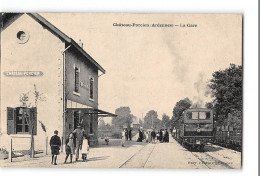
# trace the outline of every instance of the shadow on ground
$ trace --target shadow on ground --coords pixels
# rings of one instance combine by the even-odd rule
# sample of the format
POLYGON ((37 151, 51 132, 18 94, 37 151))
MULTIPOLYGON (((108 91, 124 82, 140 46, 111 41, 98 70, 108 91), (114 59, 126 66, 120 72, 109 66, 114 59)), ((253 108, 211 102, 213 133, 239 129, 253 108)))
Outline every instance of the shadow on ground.
POLYGON ((214 152, 219 151, 224 149, 221 147, 215 146, 211 146, 209 145, 204 147, 204 152, 214 152))
POLYGON ((100 157, 96 157, 88 158, 87 161, 91 161, 104 160, 108 159, 110 156, 104 156, 100 157))
MULTIPOLYGON (((121 145, 121 139, 111 139, 110 138, 109 143, 107 146, 104 139, 100 139, 98 140, 99 144, 96 146, 92 148, 110 148, 114 147, 113 148, 117 147, 119 148, 123 147, 121 145)), ((133 146, 140 145, 144 146, 148 144, 149 143, 143 142, 136 142, 135 140, 129 141, 130 140, 126 141, 125 142, 125 146, 124 148, 132 147, 133 146)))

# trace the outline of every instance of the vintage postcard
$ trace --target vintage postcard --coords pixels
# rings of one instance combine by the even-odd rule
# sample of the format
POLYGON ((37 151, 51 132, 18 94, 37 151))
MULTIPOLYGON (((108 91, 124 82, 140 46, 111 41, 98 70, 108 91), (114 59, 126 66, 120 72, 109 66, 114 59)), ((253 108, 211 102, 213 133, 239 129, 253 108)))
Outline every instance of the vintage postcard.
POLYGON ((242 51, 242 14, 158 14, 124 13, 1 13, 1 56, 0 147, 0 167, 85 168, 156 168, 179 169, 242 169, 242 84, 243 80, 242 51))

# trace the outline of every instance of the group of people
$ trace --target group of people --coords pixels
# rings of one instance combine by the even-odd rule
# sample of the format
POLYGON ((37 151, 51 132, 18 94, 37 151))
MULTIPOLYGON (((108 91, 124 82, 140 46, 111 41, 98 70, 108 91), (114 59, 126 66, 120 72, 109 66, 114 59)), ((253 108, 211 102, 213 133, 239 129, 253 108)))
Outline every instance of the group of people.
POLYGON ((132 141, 132 131, 131 127, 128 131, 128 128, 124 128, 122 132, 122 137, 121 146, 124 147, 125 145, 125 141, 129 140, 132 141))
POLYGON ((142 142, 144 140, 149 143, 156 143, 158 140, 160 143, 165 142, 169 142, 169 134, 167 130, 168 129, 160 129, 159 131, 155 131, 154 127, 151 132, 151 130, 147 130, 145 133, 141 127, 139 130, 139 136, 137 140, 137 142, 142 142))
POLYGON ((169 142, 169 131, 168 133, 167 129, 162 129, 157 133, 157 137, 158 141, 163 142, 169 142))
MULTIPOLYGON (((68 158, 70 157, 70 163, 72 163, 73 155, 75 154, 76 156, 75 161, 78 161, 79 159, 79 153, 81 152, 83 161, 86 161, 88 153, 89 153, 89 145, 87 137, 84 133, 84 130, 79 124, 76 129, 72 132, 69 135, 66 139, 65 142, 66 146, 65 147, 66 155, 64 163, 66 163, 68 158)), ((57 165, 57 155, 59 155, 59 151, 61 146, 61 141, 59 135, 58 137, 58 132, 59 131, 55 130, 53 135, 50 140, 51 154, 52 152, 52 159, 51 164, 56 165, 57 165)))

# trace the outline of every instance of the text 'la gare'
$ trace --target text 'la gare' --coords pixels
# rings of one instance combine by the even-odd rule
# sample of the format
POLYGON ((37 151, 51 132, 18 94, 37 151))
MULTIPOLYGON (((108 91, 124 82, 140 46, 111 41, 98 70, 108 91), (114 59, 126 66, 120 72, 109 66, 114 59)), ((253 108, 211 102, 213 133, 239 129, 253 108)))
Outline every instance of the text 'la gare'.
POLYGON ((197 27, 197 24, 192 24, 186 23, 188 24, 182 24, 181 22, 180 27, 197 27))

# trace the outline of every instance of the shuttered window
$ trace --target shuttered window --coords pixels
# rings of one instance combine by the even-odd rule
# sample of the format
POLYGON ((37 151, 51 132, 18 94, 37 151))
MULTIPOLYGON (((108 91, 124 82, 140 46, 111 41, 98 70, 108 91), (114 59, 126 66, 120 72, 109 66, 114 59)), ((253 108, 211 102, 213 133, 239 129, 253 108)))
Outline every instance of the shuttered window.
POLYGON ((94 97, 94 78, 92 77, 90 77, 90 99, 92 99, 93 101, 94 97))
POLYGON ((31 129, 34 135, 37 135, 37 110, 34 106, 33 108, 30 108, 30 121, 32 124, 32 130, 31 128, 29 133, 31 134, 31 129))
POLYGON ((75 67, 75 92, 77 92, 78 94, 79 90, 79 68, 77 67, 75 67))
POLYGON ((16 109, 9 107, 7 107, 7 134, 16 134, 16 126, 15 128, 16 122, 15 124, 16 120, 15 122, 16 115, 15 117, 16 111, 16 109))
POLYGON ((35 136, 37 133, 37 113, 36 108, 25 108, 21 107, 15 108, 7 107, 7 134, 14 134, 27 133, 31 134, 31 130, 32 131, 35 136))

